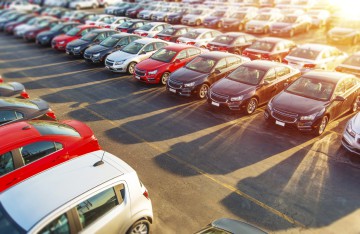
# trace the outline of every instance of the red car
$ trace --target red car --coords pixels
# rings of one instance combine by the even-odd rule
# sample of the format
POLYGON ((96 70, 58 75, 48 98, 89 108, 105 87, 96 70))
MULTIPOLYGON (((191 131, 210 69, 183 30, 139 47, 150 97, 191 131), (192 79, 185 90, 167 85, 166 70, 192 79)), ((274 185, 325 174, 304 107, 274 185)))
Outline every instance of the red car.
POLYGON ((51 17, 52 18, 48 18, 37 25, 36 25, 34 29, 29 30, 24 33, 23 38, 26 41, 34 41, 39 33, 50 30, 53 27, 61 22, 59 19, 51 17))
POLYGON ((51 167, 73 158, 100 149, 98 142, 92 131, 88 126, 81 122, 73 120, 69 120, 60 122, 34 120, 36 121, 19 122, 3 126, 0 129, 0 161, 0 192, 34 175, 51 167))
POLYGON ((260 59, 273 61, 282 62, 284 58, 288 55, 290 51, 296 47, 296 45, 293 41, 285 39, 273 37, 266 37, 259 39, 256 41, 250 46, 243 51, 242 55, 248 57, 252 60, 260 59))
POLYGON ((178 69, 182 67, 188 62, 195 57, 201 54, 202 50, 197 47, 186 45, 177 44, 168 46, 162 48, 156 52, 149 58, 137 64, 135 68, 134 78, 142 82, 154 84, 157 83, 161 83, 162 85, 166 85, 167 80, 171 73, 178 69))
POLYGON ((66 46, 68 43, 77 39, 79 39, 84 35, 93 30, 99 28, 98 26, 90 25, 80 25, 76 27, 75 27, 69 31, 65 34, 60 35, 53 38, 52 43, 51 41, 52 48, 57 49, 55 50, 65 51, 66 46))

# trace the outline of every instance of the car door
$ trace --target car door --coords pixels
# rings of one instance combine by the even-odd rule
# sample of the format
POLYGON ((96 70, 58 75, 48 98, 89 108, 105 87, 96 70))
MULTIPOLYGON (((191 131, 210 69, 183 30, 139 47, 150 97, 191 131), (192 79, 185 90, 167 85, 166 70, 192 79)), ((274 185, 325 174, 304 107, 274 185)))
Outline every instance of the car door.
POLYGON ((228 69, 226 58, 223 58, 217 62, 209 76, 209 80, 210 84, 212 84, 224 77, 229 73, 229 67, 228 69))
POLYGON ((345 84, 344 80, 340 81, 339 81, 335 88, 332 98, 331 105, 330 103, 329 109, 330 115, 332 119, 334 119, 341 115, 342 111, 343 110, 342 105, 344 105, 344 101, 336 101, 334 100, 337 96, 344 97, 346 92, 345 84))
POLYGON ((342 104, 341 107, 341 113, 345 113, 350 110, 353 104, 356 100, 359 94, 358 91, 359 87, 358 86, 358 81, 355 79, 357 78, 349 77, 351 78, 347 78, 344 80, 345 90, 343 96, 345 99, 342 104))
POLYGON ((264 76, 263 80, 258 86, 256 92, 259 98, 259 105, 260 105, 267 102, 274 96, 278 93, 280 89, 278 84, 279 80, 277 78, 275 68, 270 68, 264 76))
POLYGON ((172 72, 182 67, 186 64, 187 61, 189 61, 189 57, 186 49, 178 53, 176 57, 174 59, 170 69, 171 71, 172 72))
POLYGON ((144 47, 139 53, 138 60, 139 62, 145 59, 150 57, 156 50, 155 43, 150 43, 145 46, 144 47))

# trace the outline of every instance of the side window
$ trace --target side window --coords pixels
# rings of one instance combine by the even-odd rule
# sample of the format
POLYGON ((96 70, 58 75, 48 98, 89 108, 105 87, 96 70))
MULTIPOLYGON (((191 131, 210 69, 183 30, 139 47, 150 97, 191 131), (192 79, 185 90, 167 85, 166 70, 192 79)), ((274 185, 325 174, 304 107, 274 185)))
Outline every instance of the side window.
POLYGON ((251 36, 247 35, 245 35, 246 41, 254 41, 255 38, 251 36))
POLYGON ((340 82, 336 88, 334 93, 336 97, 337 96, 340 95, 340 96, 344 94, 346 90, 345 86, 345 82, 343 81, 341 82, 340 82))
POLYGON ((128 39, 127 37, 122 39, 116 44, 122 46, 129 44, 129 37, 128 39))
POLYGON ((226 59, 222 59, 216 64, 215 69, 221 70, 220 71, 226 68, 227 66, 226 59))
POLYGON ((195 48, 192 48, 187 50, 188 52, 189 57, 195 56, 200 54, 202 52, 200 50, 195 48))
POLYGON ((89 32, 89 29, 85 29, 81 32, 81 36, 82 36, 89 32))
POLYGON ((186 50, 181 51, 177 56, 176 59, 182 60, 183 59, 187 58, 187 55, 186 50))
POLYGON ((228 66, 228 67, 233 66, 237 64, 240 64, 241 61, 242 60, 236 57, 229 57, 227 58, 226 58, 228 66))
POLYGON ((101 192, 77 205, 77 210, 82 227, 85 228, 95 221, 110 210, 118 205, 118 201, 114 190, 111 186, 111 188, 101 192))
POLYGON ((150 52, 154 50, 155 48, 154 47, 154 43, 152 43, 146 46, 145 47, 143 50, 143 51, 148 52, 150 52))
POLYGON ((245 38, 244 37, 240 37, 235 41, 235 45, 240 45, 245 43, 245 38))
POLYGON ((57 218, 50 223, 41 230, 40 229, 39 234, 46 234, 53 233, 66 234, 71 233, 70 230, 69 222, 67 217, 66 214, 63 214, 57 218))
POLYGON ((15 119, 20 119, 24 117, 22 113, 15 111, 5 110, 1 110, 0 113, 0 124, 1 124, 12 121, 17 120, 15 119))
POLYGON ((330 53, 330 56, 337 56, 341 55, 341 52, 340 51, 336 49, 332 49, 330 53))
POLYGON ((11 152, 7 152, 7 153, 0 155, 0 176, 4 175, 14 170, 15 170, 15 168, 13 160, 12 154, 11 152))
POLYGON ((276 47, 275 51, 281 51, 285 50, 285 48, 284 43, 278 43, 278 45, 276 47))
POLYGON ((62 31, 65 33, 69 31, 72 27, 71 25, 64 27, 62 31))
POLYGON ((164 47, 168 45, 167 44, 162 42, 158 42, 154 43, 156 44, 156 49, 159 49, 164 47))
POLYGON ((276 69, 270 69, 265 76, 264 81, 272 82, 273 81, 276 79, 275 70, 276 69))
POLYGON ((212 39, 213 38, 219 35, 220 35, 220 33, 216 31, 212 31, 211 34, 212 39))
POLYGON ((352 78, 349 78, 345 80, 344 81, 346 91, 350 90, 351 89, 356 85, 356 81, 352 78))
POLYGON ((276 73, 277 77, 283 76, 288 74, 290 73, 290 69, 286 67, 276 67, 276 73))
POLYGON ((207 39, 212 38, 212 36, 210 32, 206 33, 201 36, 201 39, 207 39))
POLYGON ((139 37, 132 36, 131 38, 130 36, 130 43, 134 41, 139 39, 139 37))
POLYGON ((25 166, 26 165, 35 161, 52 153, 63 148, 63 147, 60 143, 56 143, 48 141, 40 141, 42 142, 38 142, 27 145, 21 148, 20 147, 20 151, 24 161, 25 166))

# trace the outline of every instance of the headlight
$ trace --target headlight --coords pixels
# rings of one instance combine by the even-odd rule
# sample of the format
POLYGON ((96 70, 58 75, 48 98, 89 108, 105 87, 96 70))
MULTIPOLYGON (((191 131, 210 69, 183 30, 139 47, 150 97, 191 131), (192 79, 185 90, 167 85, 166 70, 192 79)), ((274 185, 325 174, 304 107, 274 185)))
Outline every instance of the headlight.
POLYGON ((80 50, 81 47, 79 45, 78 47, 74 47, 74 50, 80 50))
POLYGON ((123 61, 118 61, 113 64, 115 65, 119 65, 123 64, 125 60, 121 60, 123 61))
POLYGON ((96 53, 98 54, 93 54, 93 57, 99 57, 100 55, 100 53, 96 53))
POLYGON ((315 117, 319 114, 317 113, 314 114, 306 116, 302 116, 301 115, 300 120, 308 121, 311 121, 315 119, 315 117))
POLYGON ((28 33, 29 36, 33 36, 34 34, 34 32, 32 32, 28 33))
POLYGON ((49 37, 46 36, 42 37, 42 40, 48 40, 48 38, 49 37))
POLYGON ((185 82, 184 87, 193 87, 195 84, 195 82, 190 82, 192 83, 186 83, 185 82))
POLYGON ((234 101, 239 101, 243 100, 243 95, 237 97, 233 97, 229 100, 234 101))
POLYGON ((346 129, 346 130, 349 134, 350 135, 355 138, 356 134, 356 132, 352 129, 352 125, 351 121, 350 121, 347 126, 346 129))
POLYGON ((155 70, 148 72, 148 75, 155 75, 156 74, 158 70, 155 70))
POLYGON ((65 41, 60 41, 59 44, 61 45, 65 43, 65 41))

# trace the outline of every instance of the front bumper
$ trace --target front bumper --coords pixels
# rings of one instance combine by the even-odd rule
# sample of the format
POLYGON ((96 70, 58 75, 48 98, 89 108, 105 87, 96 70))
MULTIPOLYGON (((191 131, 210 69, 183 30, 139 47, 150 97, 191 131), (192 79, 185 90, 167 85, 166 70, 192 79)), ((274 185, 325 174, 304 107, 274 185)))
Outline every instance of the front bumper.
POLYGON ((120 65, 115 65, 115 61, 109 60, 111 61, 107 60, 105 62, 105 67, 109 70, 113 72, 123 73, 127 72, 127 64, 124 63, 120 65))
POLYGON ((177 95, 189 97, 193 95, 197 90, 197 86, 188 87, 184 87, 184 84, 180 83, 181 82, 172 81, 168 81, 166 88, 170 93, 177 94, 177 95))
POLYGON ((264 27, 260 28, 256 27, 246 27, 245 32, 249 33, 253 33, 257 34, 264 33, 265 29, 264 27))
POLYGON ((243 100, 239 101, 230 101, 230 100, 229 96, 227 96, 211 92, 210 90, 207 95, 207 101, 209 105, 214 107, 222 109, 226 109, 236 111, 244 110, 246 101, 243 100))
POLYGON ((104 60, 101 59, 103 59, 101 55, 96 57, 95 57, 91 54, 87 54, 85 52, 83 56, 86 62, 96 63, 100 63, 104 60))
POLYGON ((153 75, 148 75, 146 71, 140 71, 135 68, 135 71, 134 78, 139 81, 142 82, 150 84, 156 84, 160 82, 161 76, 162 75, 161 73, 157 73, 153 75))
POLYGON ((354 139, 345 129, 341 142, 344 147, 345 148, 349 151, 356 154, 360 155, 360 137, 359 139, 357 134, 354 139))

